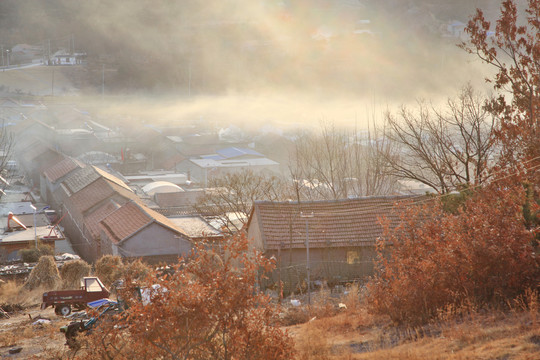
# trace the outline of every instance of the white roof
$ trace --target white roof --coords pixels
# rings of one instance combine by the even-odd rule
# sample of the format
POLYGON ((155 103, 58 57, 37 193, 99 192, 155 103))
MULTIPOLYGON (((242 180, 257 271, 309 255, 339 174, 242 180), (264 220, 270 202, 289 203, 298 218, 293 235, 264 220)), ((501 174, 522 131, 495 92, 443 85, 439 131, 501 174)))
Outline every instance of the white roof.
POLYGON ((211 225, 200 216, 187 216, 183 217, 169 217, 168 219, 176 225, 182 229, 191 237, 198 238, 209 237, 222 236, 221 232, 211 225))
POLYGON ((9 212, 11 212, 15 215, 28 214, 33 214, 36 208, 32 207, 32 203, 28 201, 29 202, 14 202, 3 204, 0 207, 0 215, 4 216, 8 215, 9 212))
MULTIPOLYGON (((34 228, 29 228, 25 230, 17 230, 10 232, 5 233, 0 235, 0 244, 5 243, 24 242, 35 241, 34 232, 34 228)), ((51 226, 39 226, 35 228, 35 233, 37 234, 38 238, 42 238, 50 236, 52 237, 56 236, 60 239, 64 238, 62 233, 55 228, 51 233, 51 226)))
POLYGON ((190 159, 191 162, 202 168, 221 168, 238 167, 261 166, 274 166, 280 164, 276 162, 267 158, 255 158, 253 159, 231 160, 230 159, 218 161, 213 159, 190 159))
POLYGON ((172 193, 183 192, 184 190, 178 186, 170 182, 164 181, 158 181, 147 184, 142 189, 146 194, 151 196, 157 193, 172 193))

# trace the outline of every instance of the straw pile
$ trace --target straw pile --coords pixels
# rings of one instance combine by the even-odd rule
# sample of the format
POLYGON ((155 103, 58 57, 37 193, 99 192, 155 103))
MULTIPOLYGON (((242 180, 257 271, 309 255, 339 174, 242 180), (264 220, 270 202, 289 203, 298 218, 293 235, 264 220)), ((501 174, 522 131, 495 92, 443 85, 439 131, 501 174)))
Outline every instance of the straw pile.
POLYGON ((73 260, 65 263, 61 268, 60 275, 62 279, 62 289, 77 289, 80 287, 80 283, 83 277, 90 275, 91 266, 83 260, 73 260))
POLYGON ((98 260, 95 265, 95 272, 96 276, 100 278, 104 285, 108 287, 114 282, 122 278, 124 273, 124 265, 121 258, 118 256, 109 255, 105 255, 98 260))
POLYGON ((31 290, 35 289, 39 287, 43 287, 49 289, 54 289, 60 281, 60 276, 57 268, 55 262, 54 257, 50 256, 42 256, 37 264, 33 269, 30 274, 24 286, 25 289, 31 290))
POLYGON ((135 260, 124 265, 124 270, 123 272, 125 277, 129 277, 132 280, 142 280, 150 273, 151 269, 148 265, 142 263, 140 259, 135 260))

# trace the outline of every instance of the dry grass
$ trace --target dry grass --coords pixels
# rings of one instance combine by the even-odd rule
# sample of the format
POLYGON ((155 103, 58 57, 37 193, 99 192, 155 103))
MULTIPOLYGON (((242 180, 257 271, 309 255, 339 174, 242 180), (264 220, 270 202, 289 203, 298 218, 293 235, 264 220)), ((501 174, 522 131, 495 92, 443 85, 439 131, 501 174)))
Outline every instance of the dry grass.
POLYGON ((334 316, 318 318, 303 324, 289 327, 289 331, 295 340, 299 359, 424 359, 540 359, 540 328, 538 324, 538 292, 529 291, 523 296, 513 301, 511 311, 489 310, 478 311, 474 305, 468 304, 455 308, 447 308, 441 311, 439 318, 428 325, 415 328, 394 327, 386 317, 375 317, 367 312, 361 296, 346 295, 341 299, 348 307, 334 316))
POLYGON ((30 291, 25 289, 23 285, 19 284, 14 281, 8 281, 0 286, 0 304, 9 305, 16 305, 24 308, 33 305, 41 303, 43 290, 42 288, 37 288, 30 291))

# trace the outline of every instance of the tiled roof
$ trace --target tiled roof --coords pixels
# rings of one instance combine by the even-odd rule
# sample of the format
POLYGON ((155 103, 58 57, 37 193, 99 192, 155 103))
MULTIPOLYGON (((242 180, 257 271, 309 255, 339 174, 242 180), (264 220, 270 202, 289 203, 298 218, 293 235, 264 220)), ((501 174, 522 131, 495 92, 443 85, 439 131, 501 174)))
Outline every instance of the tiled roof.
POLYGON ((87 215, 84 219, 84 224, 92 236, 92 238, 97 239, 99 236, 100 227, 99 225, 100 221, 113 212, 119 208, 121 204, 111 199, 111 200, 106 202, 105 204, 94 210, 91 214, 87 215))
POLYGON ((101 178, 104 178, 111 182, 116 184, 130 191, 131 191, 129 187, 121 180, 109 173, 98 168, 94 166, 87 166, 75 171, 67 178, 63 182, 63 184, 66 189, 69 196, 78 192, 95 181, 101 178))
POLYGON ((93 166, 93 167, 98 174, 110 181, 116 183, 116 184, 125 188, 131 191, 131 190, 128 185, 126 185, 124 181, 106 171, 103 170, 95 166, 93 166))
POLYGON ((135 194, 129 190, 119 186, 115 183, 111 182, 104 178, 98 178, 98 179, 71 196, 66 202, 68 202, 71 208, 81 214, 95 205, 117 193, 131 199, 137 198, 135 194))
POLYGON ((102 228, 111 240, 115 243, 119 243, 136 233, 151 223, 156 222, 169 228, 187 237, 189 237, 185 232, 165 217, 141 204, 134 201, 131 201, 110 214, 100 222, 102 228))
POLYGON ((66 187, 68 195, 76 193, 96 180, 101 176, 96 172, 92 166, 88 166, 77 170, 71 174, 68 178, 63 181, 63 185, 66 187))
POLYGON ((45 177, 52 183, 56 182, 57 180, 66 175, 77 168, 82 168, 84 165, 74 159, 70 158, 66 158, 47 169, 44 172, 45 177))
POLYGON ((393 204, 413 198, 409 196, 393 196, 389 197, 369 197, 353 199, 296 203, 298 202, 255 202, 247 227, 254 226, 257 222, 253 221, 256 216, 260 225, 265 249, 292 248, 304 248, 306 239, 306 221, 308 225, 310 247, 340 247, 373 245, 378 237, 383 233, 379 218, 386 217, 395 223, 399 220, 399 216, 393 209, 393 204))

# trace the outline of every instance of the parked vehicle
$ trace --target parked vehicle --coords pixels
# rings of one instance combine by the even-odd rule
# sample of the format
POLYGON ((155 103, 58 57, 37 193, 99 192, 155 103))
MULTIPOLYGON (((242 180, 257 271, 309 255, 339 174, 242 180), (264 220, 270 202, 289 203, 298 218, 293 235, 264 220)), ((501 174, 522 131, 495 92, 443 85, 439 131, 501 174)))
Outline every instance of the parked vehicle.
POLYGON ((55 314, 66 316, 71 313, 72 307, 78 310, 81 310, 85 308, 87 303, 109 297, 110 293, 108 289, 103 285, 99 278, 95 277, 84 277, 81 283, 81 288, 78 290, 61 290, 44 292, 41 308, 44 309, 50 306, 55 306, 55 314))

